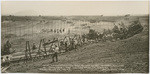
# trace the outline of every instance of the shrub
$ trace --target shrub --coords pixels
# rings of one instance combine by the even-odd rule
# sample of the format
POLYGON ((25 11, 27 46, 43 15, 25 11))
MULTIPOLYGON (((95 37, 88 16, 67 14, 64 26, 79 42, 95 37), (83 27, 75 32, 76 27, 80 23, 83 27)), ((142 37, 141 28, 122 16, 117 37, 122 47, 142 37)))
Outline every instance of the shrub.
POLYGON ((120 33, 118 26, 115 25, 112 30, 114 33, 120 33))
POLYGON ((97 32, 95 30, 91 29, 90 28, 88 35, 87 33, 87 38, 90 39, 96 39, 98 36, 97 32))

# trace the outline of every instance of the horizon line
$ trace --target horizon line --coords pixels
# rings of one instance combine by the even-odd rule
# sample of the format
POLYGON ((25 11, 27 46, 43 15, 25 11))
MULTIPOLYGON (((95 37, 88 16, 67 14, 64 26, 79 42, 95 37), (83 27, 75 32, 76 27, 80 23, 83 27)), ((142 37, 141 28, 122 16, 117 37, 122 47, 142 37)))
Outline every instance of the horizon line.
POLYGON ((40 15, 42 14, 36 15, 18 15, 6 14, 1 14, 1 16, 11 16, 9 15, 16 16, 123 16, 127 15, 134 16, 139 16, 148 15, 149 17, 149 14, 130 14, 118 15, 102 15, 104 14, 98 15, 40 15))

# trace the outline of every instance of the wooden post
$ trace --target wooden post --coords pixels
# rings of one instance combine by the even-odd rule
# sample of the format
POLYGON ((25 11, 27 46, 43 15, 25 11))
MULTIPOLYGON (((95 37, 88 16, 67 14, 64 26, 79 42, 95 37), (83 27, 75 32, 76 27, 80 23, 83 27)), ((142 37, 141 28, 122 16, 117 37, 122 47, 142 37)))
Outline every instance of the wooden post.
POLYGON ((26 45, 25 49, 26 47, 25 54, 25 62, 26 62, 28 58, 28 54, 27 49, 28 51, 27 47, 27 43, 26 41, 26 45))
POLYGON ((32 57, 30 49, 29 41, 26 41, 26 45, 25 56, 25 60, 28 60, 30 58, 31 60, 32 58, 32 57), (28 56, 29 54, 29 57, 28 56))
POLYGON ((60 41, 58 39, 58 44, 60 54, 61 52, 61 48, 60 50, 61 45, 60 47, 60 41))
POLYGON ((38 53, 41 49, 42 38, 40 41, 39 48, 39 50, 38 53))
POLYGON ((28 40, 28 44, 29 54, 31 60, 32 58, 31 51, 29 42, 28 40))
POLYGON ((63 43, 66 38, 66 35, 63 40, 63 43))
MULTIPOLYGON (((45 44, 43 47, 46 55, 47 55, 46 46, 45 44)), ((45 40, 43 38, 43 43, 45 43, 45 40)))
POLYGON ((51 43, 50 47, 49 52, 51 52, 52 48, 53 43, 52 45, 51 43))

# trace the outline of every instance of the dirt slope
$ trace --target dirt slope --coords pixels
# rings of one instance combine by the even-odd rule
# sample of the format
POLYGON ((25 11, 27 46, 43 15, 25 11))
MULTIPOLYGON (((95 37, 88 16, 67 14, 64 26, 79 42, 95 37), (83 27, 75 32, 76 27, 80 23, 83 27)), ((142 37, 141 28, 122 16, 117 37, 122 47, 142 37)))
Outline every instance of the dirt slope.
POLYGON ((12 67, 10 67, 8 71, 11 72, 56 72, 56 71, 52 69, 52 65, 56 67, 58 69, 58 68, 60 69, 60 65, 65 65, 65 67, 63 68, 70 67, 69 70, 66 71, 66 70, 57 70, 57 72, 116 72, 128 72, 128 73, 132 72, 143 73, 148 72, 148 53, 149 49, 148 44, 148 31, 143 31, 143 32, 125 40, 123 40, 115 42, 103 42, 95 43, 83 46, 84 47, 79 47, 77 51, 74 50, 66 53, 59 56, 59 61, 54 63, 51 63, 51 57, 47 58, 48 59, 39 60, 25 64, 21 63, 17 64, 13 64, 12 67), (86 68, 82 68, 83 64, 86 68), (88 66, 91 65, 90 67, 88 66), (83 69, 78 69, 81 68, 83 69), (58 66, 59 64, 59 67, 58 66), (73 65, 75 66, 72 66, 73 65), (78 67, 80 68, 77 68, 78 67))

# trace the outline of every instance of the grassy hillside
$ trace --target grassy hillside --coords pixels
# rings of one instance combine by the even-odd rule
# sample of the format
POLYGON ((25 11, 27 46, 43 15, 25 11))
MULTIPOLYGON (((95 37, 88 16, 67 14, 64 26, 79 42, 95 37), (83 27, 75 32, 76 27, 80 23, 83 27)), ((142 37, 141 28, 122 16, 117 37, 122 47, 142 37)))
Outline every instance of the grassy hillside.
POLYGON ((22 72, 20 73, 26 72, 30 73, 35 72, 57 72, 97 72, 109 72, 116 73, 120 72, 125 73, 148 73, 149 59, 149 49, 148 27, 148 21, 145 21, 148 19, 141 19, 142 25, 144 26, 144 30, 142 32, 127 39, 114 42, 101 42, 90 44, 85 45, 81 47, 78 47, 77 51, 74 50, 69 52, 64 53, 59 55, 59 61, 54 63, 51 63, 52 59, 51 57, 41 60, 37 60, 33 62, 28 62, 27 64, 21 63, 16 64, 12 64, 8 71, 11 72, 22 72), (55 68, 55 69, 52 68, 56 67, 55 68), (84 65, 84 69, 83 67, 84 65))

